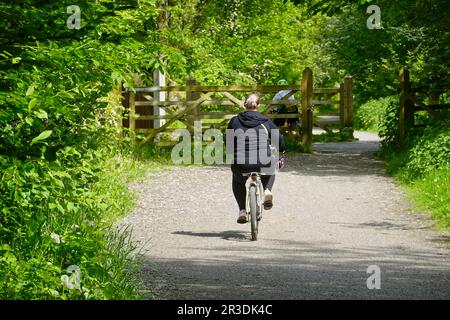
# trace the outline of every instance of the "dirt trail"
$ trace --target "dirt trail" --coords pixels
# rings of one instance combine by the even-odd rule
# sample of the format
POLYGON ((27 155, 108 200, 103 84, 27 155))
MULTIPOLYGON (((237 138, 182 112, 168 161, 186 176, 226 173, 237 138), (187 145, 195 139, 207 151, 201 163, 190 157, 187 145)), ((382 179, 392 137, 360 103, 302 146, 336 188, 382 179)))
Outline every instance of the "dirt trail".
POLYGON ((378 145, 378 139, 375 135, 358 133, 360 141, 348 143, 316 144, 314 154, 289 157, 286 168, 277 175, 274 190, 274 208, 264 213, 258 242, 250 242, 250 226, 236 224, 237 208, 231 192, 231 175, 228 167, 175 167, 171 170, 150 175, 147 183, 132 186, 140 195, 138 207, 122 222, 133 227, 135 240, 139 241, 146 251, 142 275, 145 283, 154 288, 157 299, 432 299, 450 299, 450 260, 449 249, 445 242, 449 238, 431 229, 431 222, 423 215, 408 213, 408 202, 403 200, 403 194, 392 178, 384 175, 383 164, 372 156, 378 145), (381 290, 368 290, 366 281, 369 276, 366 272, 369 265, 377 265, 381 270, 381 290))

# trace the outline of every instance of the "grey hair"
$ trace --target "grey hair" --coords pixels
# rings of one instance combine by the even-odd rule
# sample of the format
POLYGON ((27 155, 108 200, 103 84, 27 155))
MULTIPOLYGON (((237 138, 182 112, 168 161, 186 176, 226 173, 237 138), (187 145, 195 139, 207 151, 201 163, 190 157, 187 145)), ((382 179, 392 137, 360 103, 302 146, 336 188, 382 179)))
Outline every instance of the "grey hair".
POLYGON ((260 103, 260 97, 256 94, 250 94, 246 99, 244 104, 245 108, 249 110, 253 109, 257 109, 260 103))

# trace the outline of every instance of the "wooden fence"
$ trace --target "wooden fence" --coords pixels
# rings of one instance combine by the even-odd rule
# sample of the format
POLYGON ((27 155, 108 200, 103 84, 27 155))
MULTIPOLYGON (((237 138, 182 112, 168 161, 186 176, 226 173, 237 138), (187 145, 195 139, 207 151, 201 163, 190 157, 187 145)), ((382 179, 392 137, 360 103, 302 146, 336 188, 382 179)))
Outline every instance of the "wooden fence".
POLYGON ((310 68, 304 70, 300 85, 243 85, 209 86, 199 85, 194 79, 190 79, 185 86, 167 86, 137 87, 130 90, 123 90, 123 104, 126 110, 122 125, 128 128, 134 141, 136 134, 141 134, 145 137, 139 143, 154 143, 159 134, 172 132, 177 129, 180 123, 186 128, 193 132, 195 121, 201 121, 203 130, 211 128, 224 128, 230 119, 239 112, 244 111, 244 98, 251 93, 258 93, 262 98, 263 113, 270 119, 279 118, 285 119, 292 118, 300 119, 302 126, 302 143, 311 148, 312 143, 313 115, 315 106, 335 104, 340 106, 339 112, 332 114, 325 114, 339 116, 340 127, 351 127, 353 123, 353 111, 352 78, 347 76, 338 88, 313 88, 313 75, 310 68), (299 112, 295 113, 280 114, 271 112, 276 106, 281 104, 288 106, 297 105, 299 112), (273 100, 273 95, 282 90, 286 91, 283 97, 278 100, 273 100), (339 94, 339 100, 325 99, 315 99, 319 96, 332 96, 339 94), (160 101, 161 91, 166 93, 166 101, 160 101), (291 98, 298 92, 301 98, 291 98), (161 109, 165 112, 156 111, 161 109), (174 126, 177 122, 178 126, 174 126))
POLYGON ((437 119, 442 119, 442 117, 438 110, 446 109, 450 109, 450 104, 426 104, 418 99, 412 91, 411 88, 409 72, 406 68, 401 68, 399 75, 400 81, 400 92, 399 121, 399 140, 401 146, 404 146, 407 129, 415 125, 414 120, 414 113, 418 111, 427 111, 432 116, 437 119))

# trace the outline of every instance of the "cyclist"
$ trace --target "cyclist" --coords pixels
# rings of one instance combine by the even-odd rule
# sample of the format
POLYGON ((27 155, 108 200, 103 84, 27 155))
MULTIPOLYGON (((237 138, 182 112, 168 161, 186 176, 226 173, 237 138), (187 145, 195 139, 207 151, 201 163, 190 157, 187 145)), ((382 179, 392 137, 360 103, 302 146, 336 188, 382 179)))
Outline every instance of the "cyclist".
POLYGON ((273 205, 273 196, 271 191, 275 180, 275 167, 272 160, 268 161, 263 161, 267 154, 267 158, 272 159, 273 151, 270 146, 270 141, 274 132, 274 139, 278 132, 278 146, 280 152, 284 152, 285 146, 283 136, 279 133, 278 128, 274 123, 258 111, 260 102, 259 95, 252 94, 247 97, 244 104, 246 111, 240 113, 232 118, 228 124, 227 137, 227 152, 233 154, 233 161, 231 165, 232 177, 232 188, 234 196, 239 207, 238 223, 247 223, 246 202, 246 184, 247 177, 242 175, 242 173, 259 172, 263 169, 265 174, 260 177, 264 188, 264 201, 263 205, 265 210, 270 210, 273 205))

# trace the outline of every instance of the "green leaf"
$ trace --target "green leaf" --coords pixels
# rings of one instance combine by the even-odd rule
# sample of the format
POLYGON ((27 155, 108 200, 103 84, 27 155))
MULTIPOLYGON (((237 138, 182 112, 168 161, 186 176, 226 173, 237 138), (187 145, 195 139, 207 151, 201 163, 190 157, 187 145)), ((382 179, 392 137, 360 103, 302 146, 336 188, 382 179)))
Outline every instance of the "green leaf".
POLYGON ((23 59, 20 57, 15 57, 11 59, 12 63, 13 64, 17 64, 23 59))
POLYGON ((37 142, 47 139, 52 133, 54 131, 50 130, 46 130, 41 133, 36 137, 32 139, 31 145, 32 145, 37 142))
POLYGON ((0 250, 7 251, 12 251, 11 247, 7 244, 3 244, 0 248, 0 250))
POLYGON ((47 112, 41 109, 40 110, 35 112, 35 114, 38 118, 43 119, 48 119, 48 115, 47 112))
POLYGON ((34 121, 32 117, 28 116, 25 118, 25 122, 31 126, 33 125, 34 121))
POLYGON ((37 103, 39 101, 35 98, 34 98, 29 102, 28 109, 30 112, 37 103))
POLYGON ((10 252, 6 252, 3 257, 2 259, 8 264, 14 264, 17 260, 17 259, 14 254, 13 254, 10 252))
POLYGON ((74 97, 70 92, 66 91, 62 91, 57 94, 60 96, 66 98, 73 99, 74 97))
POLYGON ((55 184, 62 188, 64 188, 64 184, 61 180, 57 179, 54 179, 55 184))
POLYGON ((57 203, 57 207, 58 209, 61 213, 65 213, 65 211, 63 207, 62 208, 61 204, 57 203))
POLYGON ((0 52, 0 57, 2 57, 6 59, 8 59, 12 56, 9 52, 5 51, 4 50, 1 54, 0 52))
POLYGON ((34 84, 30 86, 29 87, 26 92, 26 96, 32 95, 34 92, 35 86, 34 84))
POLYGON ((75 211, 75 207, 74 203, 70 202, 69 203, 68 201, 67 206, 68 211, 74 212, 75 211))

